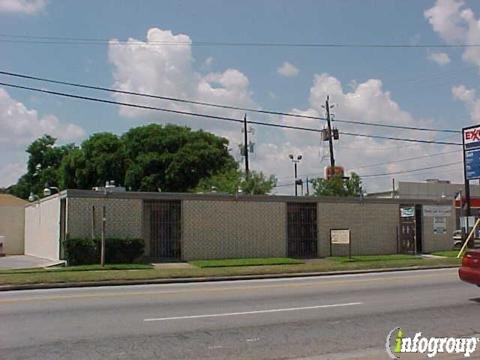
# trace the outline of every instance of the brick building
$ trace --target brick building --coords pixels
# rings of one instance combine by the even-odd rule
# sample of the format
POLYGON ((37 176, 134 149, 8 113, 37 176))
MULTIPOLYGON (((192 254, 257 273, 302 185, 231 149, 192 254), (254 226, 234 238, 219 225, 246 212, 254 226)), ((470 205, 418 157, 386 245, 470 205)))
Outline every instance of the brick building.
POLYGON ((67 190, 28 205, 25 211, 25 254, 55 259, 62 258, 62 242, 65 238, 100 237, 102 207, 106 208, 106 237, 134 237, 143 238, 146 244, 145 255, 152 259, 176 259, 181 260, 250 257, 321 257, 347 254, 348 246, 341 244, 330 245, 331 229, 350 229, 352 255, 363 255, 431 252, 452 248, 451 235, 454 229, 454 213, 451 200, 412 200, 361 198, 330 198, 279 196, 261 196, 209 194, 117 192, 67 190))

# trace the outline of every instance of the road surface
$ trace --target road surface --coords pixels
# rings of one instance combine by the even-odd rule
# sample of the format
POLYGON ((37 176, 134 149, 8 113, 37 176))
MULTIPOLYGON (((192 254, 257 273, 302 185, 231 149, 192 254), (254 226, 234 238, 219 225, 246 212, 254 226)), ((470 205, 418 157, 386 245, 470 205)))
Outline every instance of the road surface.
MULTIPOLYGON (((468 336, 480 334, 480 289, 458 281, 456 269, 340 276, 186 284, 44 290, 5 292, 0 293, 0 359, 146 359, 386 359, 385 346, 386 335, 392 329, 398 326, 411 333, 422 331, 425 336, 468 336)), ((475 356, 480 358, 480 349, 475 356)))

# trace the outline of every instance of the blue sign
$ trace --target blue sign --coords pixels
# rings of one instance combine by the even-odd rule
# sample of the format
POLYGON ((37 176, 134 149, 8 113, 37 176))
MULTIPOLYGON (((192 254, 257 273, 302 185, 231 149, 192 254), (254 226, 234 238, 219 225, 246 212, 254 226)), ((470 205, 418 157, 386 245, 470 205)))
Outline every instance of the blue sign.
POLYGON ((480 149, 477 149, 473 150, 466 150, 465 153, 466 176, 468 180, 476 179, 480 178, 480 149))

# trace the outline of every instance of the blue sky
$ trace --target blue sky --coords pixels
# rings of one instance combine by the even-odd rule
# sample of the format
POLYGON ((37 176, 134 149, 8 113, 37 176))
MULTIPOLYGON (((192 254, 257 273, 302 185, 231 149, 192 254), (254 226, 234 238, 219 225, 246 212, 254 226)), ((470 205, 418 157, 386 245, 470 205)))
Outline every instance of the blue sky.
MULTIPOLYGON (((479 19, 480 3, 449 0, 433 1, 368 1, 364 0, 336 1, 146 1, 0 0, 0 69, 70 81, 181 97, 185 95, 202 100, 235 105, 322 115, 320 105, 323 94, 331 94, 337 116, 353 120, 457 129, 480 120, 475 91, 479 77, 480 55, 462 48, 318 48, 190 46, 180 55, 166 45, 156 53, 147 47, 140 52, 137 46, 124 46, 128 37, 146 42, 149 29, 159 29, 153 36, 168 37, 183 34, 193 42, 245 42, 391 44, 448 44, 480 42, 480 31, 471 19, 479 19), (5 35, 50 36, 73 38, 118 39, 119 45, 20 43, 5 35), (281 74, 279 69, 286 61, 299 71, 281 74), (142 83, 146 72, 154 75, 158 82, 142 83), (184 85, 170 87, 164 79, 184 85), (175 76, 167 72, 179 63, 175 76), (209 88, 198 92, 202 84, 209 88), (433 8, 430 16, 424 13, 433 8), (164 63, 159 58, 170 59, 164 63)), ((80 141, 92 132, 109 131, 119 133, 142 123, 172 121, 206 129, 230 138, 235 149, 239 127, 205 120, 195 122, 154 113, 124 111, 114 106, 87 103, 5 88, 0 103, 0 166, 0 185, 7 185, 23 172, 25 159, 24 148, 41 130, 51 129, 60 142, 80 141), (17 126, 12 107, 23 120, 25 125, 17 126)), ((254 168, 278 175, 280 183, 287 183, 292 171, 286 155, 291 152, 304 153, 303 174, 321 174, 326 163, 324 146, 310 134, 305 135, 282 131, 279 135, 270 129, 256 129, 255 140, 258 146, 253 159, 254 168)), ((349 171, 356 167, 432 153, 448 152, 452 147, 422 145, 405 147, 400 143, 344 138, 337 145, 337 159, 349 171)), ((457 153, 444 156, 367 168, 362 173, 369 174, 407 170, 460 159, 457 153)), ((398 180, 422 180, 428 177, 438 177, 461 181, 461 166, 398 176, 398 180)), ((424 138, 424 133, 391 131, 337 124, 341 130, 424 138)), ((373 191, 388 187, 392 177, 366 179, 367 188, 373 191)), ((262 118, 267 121, 278 121, 318 127, 322 125, 302 120, 262 118)), ((83 93, 87 92, 43 84, 44 87, 83 93)), ((1 81, 38 85, 1 76, 1 81)), ((212 109, 187 108, 207 113, 212 109)), ((94 96, 110 97, 106 94, 88 92, 94 96)), ((442 134, 435 139, 449 137, 442 134)))

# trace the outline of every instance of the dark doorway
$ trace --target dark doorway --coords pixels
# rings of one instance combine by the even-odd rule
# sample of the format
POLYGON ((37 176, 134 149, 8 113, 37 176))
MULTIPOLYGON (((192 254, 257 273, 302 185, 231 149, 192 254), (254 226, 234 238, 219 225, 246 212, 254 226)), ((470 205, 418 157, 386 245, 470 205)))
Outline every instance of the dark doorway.
POLYGON ((287 231, 288 257, 306 258, 318 257, 317 248, 317 208, 316 203, 287 203, 287 231))
POLYGON ((399 223, 400 227, 399 236, 399 252, 407 254, 415 254, 415 243, 416 223, 415 219, 416 215, 416 211, 414 205, 400 205, 400 219, 399 223))
POLYGON ((181 201, 145 201, 145 225, 149 231, 150 243, 150 257, 154 259, 181 259, 181 201))
POLYGON ((416 249, 416 253, 421 253, 423 252, 423 248, 422 243, 423 245, 422 236, 422 206, 420 205, 416 205, 415 208, 415 229, 416 249))

